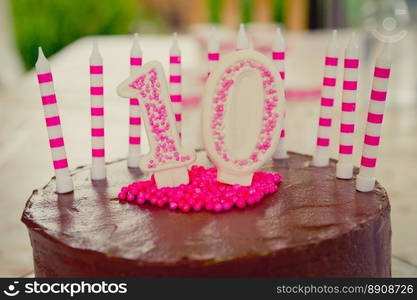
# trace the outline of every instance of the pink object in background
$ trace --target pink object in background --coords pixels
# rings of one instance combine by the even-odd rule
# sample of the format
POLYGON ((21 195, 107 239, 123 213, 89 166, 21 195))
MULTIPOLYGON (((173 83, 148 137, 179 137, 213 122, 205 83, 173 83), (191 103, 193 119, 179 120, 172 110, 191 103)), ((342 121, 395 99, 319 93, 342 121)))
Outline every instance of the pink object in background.
POLYGON ((373 81, 368 110, 367 121, 362 152, 361 162, 359 174, 357 175, 356 189, 361 192, 373 191, 375 184, 375 170, 380 140, 381 130, 383 119, 391 66, 391 62, 389 44, 385 44, 382 52, 378 57, 375 64, 373 81))
POLYGON ((73 183, 69 171, 63 136, 54 87, 52 75, 49 63, 45 57, 40 46, 39 48, 38 59, 36 63, 36 68, 38 80, 44 112, 49 141, 56 178, 56 189, 57 193, 67 193, 73 191, 73 183))

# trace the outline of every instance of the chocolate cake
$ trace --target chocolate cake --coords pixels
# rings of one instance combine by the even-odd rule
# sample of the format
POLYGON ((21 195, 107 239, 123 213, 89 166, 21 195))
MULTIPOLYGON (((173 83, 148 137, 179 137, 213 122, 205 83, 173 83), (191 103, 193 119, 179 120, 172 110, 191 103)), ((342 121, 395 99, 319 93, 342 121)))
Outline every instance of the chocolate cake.
POLYGON ((269 160, 261 170, 268 172, 278 172, 282 174, 282 181, 277 192, 267 196, 254 206, 222 213, 200 212, 183 213, 149 205, 137 205, 118 201, 117 195, 121 187, 130 183, 148 178, 139 171, 126 168, 126 161, 122 160, 107 164, 107 181, 90 181, 90 168, 82 167, 72 172, 75 189, 73 193, 59 195, 55 191, 55 179, 51 180, 43 189, 35 190, 26 205, 22 218, 28 229, 33 250, 36 277, 387 277, 391 275, 390 259, 391 249, 390 204, 385 190, 378 182, 373 192, 360 193, 355 190, 355 180, 340 180, 335 178, 335 161, 328 167, 310 167, 311 157, 290 152, 289 160, 269 160))

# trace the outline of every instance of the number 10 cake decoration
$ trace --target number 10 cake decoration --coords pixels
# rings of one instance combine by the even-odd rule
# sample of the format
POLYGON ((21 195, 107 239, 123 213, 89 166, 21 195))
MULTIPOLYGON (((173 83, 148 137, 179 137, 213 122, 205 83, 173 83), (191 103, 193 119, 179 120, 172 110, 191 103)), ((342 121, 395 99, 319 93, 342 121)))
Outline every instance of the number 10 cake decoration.
MULTIPOLYGON (((180 52, 176 34, 170 53, 171 68, 169 85, 161 63, 154 60, 143 65, 136 38, 134 46, 136 67, 131 69, 130 76, 118 86, 118 94, 123 97, 133 99, 140 109, 135 111, 135 120, 143 119, 151 151, 139 157, 139 151, 128 157, 128 167, 138 166, 151 178, 137 182, 121 188, 118 198, 140 204, 147 202, 176 209, 199 211, 203 209, 218 211, 228 210, 235 206, 241 208, 259 202, 265 195, 275 192, 282 177, 277 173, 260 172, 263 165, 275 154, 284 127, 285 91, 282 66, 276 66, 273 60, 250 48, 250 42, 242 25, 238 34, 236 51, 221 56, 216 47, 210 47, 209 62, 215 58, 216 63, 211 63, 202 103, 203 109, 201 124, 205 151, 214 167, 198 166, 196 152, 192 149, 185 147, 181 141, 181 111, 180 100, 182 96, 180 86, 171 83, 181 83, 180 52)), ((376 85, 377 92, 372 91, 371 100, 376 93, 378 103, 369 108, 379 113, 369 113, 368 122, 378 123, 378 131, 382 122, 383 108, 389 76, 389 55, 382 55, 377 61, 376 83, 382 75, 385 84, 376 85), (385 64, 380 72, 382 57, 385 64)), ((331 93, 335 90, 336 72, 338 59, 336 32, 334 32, 327 51, 324 86, 321 105, 328 108, 333 107, 333 96, 325 94, 329 89, 327 83, 331 81, 331 93)), ((71 179, 69 175, 63 143, 50 142, 57 178, 57 193, 64 193, 73 191, 71 179)), ((318 141, 327 141, 320 144, 313 159, 313 166, 321 167, 329 165, 328 148, 330 141, 329 133, 332 117, 328 109, 320 116, 318 141)), ((375 184, 372 171, 375 166, 376 155, 365 147, 360 173, 357 179, 357 190, 361 192, 373 191, 375 184)), ((98 139, 93 139, 93 162, 91 180, 107 178, 103 145, 96 143, 98 139), (98 151, 101 157, 98 166, 98 151)), ((52 77, 45 57, 41 56, 36 66, 43 100, 54 94, 45 87, 45 81, 52 82, 52 77)), ((90 67, 93 89, 97 89, 102 73, 102 60, 95 46, 90 67)), ((379 142, 379 133, 368 125, 370 133, 365 138, 365 145, 370 144, 375 153, 379 142)), ((43 101, 46 116, 53 115, 57 119, 57 104, 53 101, 43 101), (54 104, 55 110, 49 109, 50 103, 54 104)), ((103 103, 94 105, 94 117, 101 117, 100 130, 104 133, 103 120, 103 103)), ((63 141, 62 133, 56 134, 50 127, 60 122, 49 122, 47 117, 47 124, 49 135, 63 141)), ((349 71, 343 87, 350 90, 353 83, 349 71)), ((284 50, 282 36, 277 30, 280 43, 273 48, 284 50)), ((345 179, 352 178, 352 165, 345 176, 336 176, 345 179)), ((216 44, 216 36, 211 36, 212 44, 216 44)), ((349 119, 349 126, 354 127, 354 120, 349 119)), ((98 125, 92 122, 94 134, 98 125)), ((273 158, 289 158, 285 155, 280 156, 273 158)), ((346 141, 341 141, 345 150, 346 141)), ((353 59, 349 55, 347 62, 353 59)), ((99 93, 93 93, 95 98, 99 93)))
MULTIPOLYGON (((279 77, 271 60, 254 50, 240 50, 223 57, 214 69, 208 80, 203 102, 203 139, 208 155, 217 168, 217 181, 227 184, 251 185, 254 172, 272 155, 278 143, 284 104, 284 90, 281 78, 279 77)), ((145 126, 150 144, 150 151, 141 161, 140 166, 142 170, 154 173, 157 187, 173 187, 189 183, 187 169, 196 159, 194 151, 183 147, 180 142, 175 124, 175 117, 168 97, 169 93, 161 64, 155 61, 146 64, 118 86, 118 95, 128 98, 138 98, 142 104, 145 126)))

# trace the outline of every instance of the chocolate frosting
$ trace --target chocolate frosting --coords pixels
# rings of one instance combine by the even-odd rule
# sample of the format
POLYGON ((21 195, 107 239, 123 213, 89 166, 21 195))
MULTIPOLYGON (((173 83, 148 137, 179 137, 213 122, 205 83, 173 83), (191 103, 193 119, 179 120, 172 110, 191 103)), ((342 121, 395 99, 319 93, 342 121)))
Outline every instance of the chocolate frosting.
POLYGON ((356 276, 371 277, 390 276, 391 234, 388 197, 383 187, 377 183, 375 191, 366 193, 356 192, 354 180, 339 180, 335 178, 335 162, 331 161, 331 166, 319 168, 310 166, 311 157, 290 152, 289 160, 269 160, 261 170, 268 172, 280 172, 284 178, 277 192, 268 196, 255 206, 217 214, 208 212, 181 213, 147 205, 140 206, 118 201, 117 196, 121 186, 149 178, 137 170, 127 169, 125 159, 107 165, 108 180, 91 182, 88 167, 77 168, 73 173, 74 193, 59 195, 55 193, 55 179, 51 180, 43 189, 35 190, 26 205, 22 218, 29 231, 33 249, 36 275, 43 277, 61 276, 88 277, 176 277, 199 276, 233 277, 242 276, 274 277, 335 276, 356 276))

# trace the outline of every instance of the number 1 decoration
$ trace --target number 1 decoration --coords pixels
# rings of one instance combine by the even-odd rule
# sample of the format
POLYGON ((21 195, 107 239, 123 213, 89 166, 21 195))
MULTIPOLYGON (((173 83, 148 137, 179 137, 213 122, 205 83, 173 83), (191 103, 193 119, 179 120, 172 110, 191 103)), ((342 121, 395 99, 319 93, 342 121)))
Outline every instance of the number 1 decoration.
POLYGON ((187 167, 195 161, 196 157, 194 150, 184 148, 181 144, 175 122, 175 118, 169 96, 166 77, 163 71, 162 66, 159 62, 154 61, 146 64, 141 68, 133 71, 129 78, 119 85, 118 92, 120 96, 128 98, 138 98, 140 102, 145 126, 150 146, 150 151, 140 161, 139 165, 142 170, 154 173, 156 183, 158 187, 172 187, 184 184, 188 184, 189 180, 187 167))

